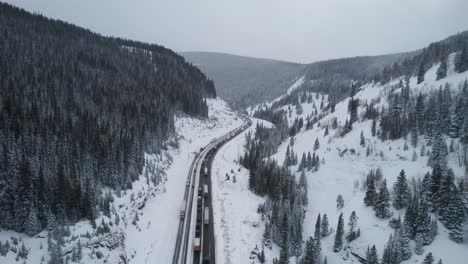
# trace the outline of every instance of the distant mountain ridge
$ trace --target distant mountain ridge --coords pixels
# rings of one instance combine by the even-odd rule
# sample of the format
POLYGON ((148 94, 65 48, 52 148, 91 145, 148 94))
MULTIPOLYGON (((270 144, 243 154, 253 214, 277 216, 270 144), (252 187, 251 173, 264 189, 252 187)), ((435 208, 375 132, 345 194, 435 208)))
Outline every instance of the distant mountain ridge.
POLYGON ((236 108, 243 108, 272 100, 285 93, 290 86, 299 78, 304 76, 304 86, 312 85, 310 81, 314 80, 314 90, 334 94, 341 99, 349 87, 351 81, 356 81, 368 79, 382 71, 385 67, 400 62, 404 59, 418 54, 420 50, 412 52, 373 56, 365 56, 337 59, 315 62, 308 64, 302 64, 270 59, 257 58, 214 52, 185 52, 179 53, 189 61, 201 69, 209 78, 213 79, 219 95, 236 108))
POLYGON ((215 82, 219 95, 237 108, 244 108, 272 100, 287 92, 288 88, 299 78, 304 77, 301 87, 311 91, 329 94, 331 102, 338 102, 349 95, 350 87, 371 81, 380 82, 387 82, 395 76, 410 76, 415 74, 419 68, 426 70, 435 62, 455 51, 460 50, 468 41, 468 31, 464 31, 441 40, 433 42, 426 47, 414 51, 384 55, 352 57, 314 62, 309 64, 300 64, 269 59, 263 59, 212 52, 185 52, 181 53, 187 60, 193 63, 215 82))
POLYGON ((208 52, 182 52, 181 54, 185 59, 201 69, 208 77, 214 81, 218 94, 236 108, 242 108, 275 98, 282 94, 295 80, 302 75, 306 65, 269 59, 255 58, 222 53, 208 52))

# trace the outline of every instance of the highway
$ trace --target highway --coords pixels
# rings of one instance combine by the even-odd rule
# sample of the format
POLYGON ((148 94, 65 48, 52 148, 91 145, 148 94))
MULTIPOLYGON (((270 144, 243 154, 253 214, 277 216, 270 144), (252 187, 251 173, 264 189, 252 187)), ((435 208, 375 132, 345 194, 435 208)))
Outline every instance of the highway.
POLYGON ((215 244, 211 190, 211 164, 216 153, 225 143, 245 130, 252 124, 251 120, 243 116, 244 124, 240 127, 218 138, 213 140, 196 155, 192 163, 188 174, 185 188, 184 199, 180 207, 180 218, 179 225, 173 258, 173 264, 211 264, 215 263, 215 244), (208 217, 204 215, 207 210, 208 217))

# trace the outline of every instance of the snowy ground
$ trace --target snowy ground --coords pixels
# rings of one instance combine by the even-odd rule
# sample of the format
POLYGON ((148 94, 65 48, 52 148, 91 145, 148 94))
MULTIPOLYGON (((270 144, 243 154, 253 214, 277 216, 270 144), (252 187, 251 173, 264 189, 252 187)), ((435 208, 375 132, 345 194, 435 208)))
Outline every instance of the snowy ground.
MULTIPOLYGON (((309 185, 309 203, 304 224, 304 239, 313 235, 316 220, 319 213, 328 215, 331 227, 335 230, 339 214, 343 212, 346 224, 353 209, 359 217, 358 223, 362 236, 348 245, 353 252, 365 257, 367 246, 376 244, 380 258, 384 247, 393 231, 388 225, 388 219, 382 220, 376 218, 372 209, 363 205, 364 192, 362 185, 366 175, 370 170, 380 167, 391 191, 400 170, 404 169, 409 180, 420 178, 431 169, 427 166, 427 156, 420 156, 420 146, 425 140, 421 136, 416 150, 408 143, 409 149, 404 151, 404 139, 383 142, 375 137, 371 136, 371 121, 354 123, 352 132, 341 138, 337 131, 330 129, 329 136, 324 136, 325 125, 336 117, 341 126, 349 116, 348 109, 348 101, 344 100, 336 105, 335 113, 328 113, 320 120, 321 128, 316 125, 312 130, 304 131, 295 136, 294 150, 300 159, 303 152, 313 152, 314 141, 317 137, 321 146, 316 152, 324 161, 318 172, 310 172, 306 174, 309 185), (342 210, 336 210, 336 198, 338 194, 344 195, 345 205, 342 210), (363 130, 366 141, 366 147, 360 146, 360 134, 363 130), (372 148, 372 154, 367 158, 366 149, 369 144, 372 148), (349 151, 343 155, 339 153, 346 149, 355 149, 354 155, 349 151), (412 161, 413 151, 417 152, 417 161, 412 161), (378 154, 383 151, 383 157, 378 154)), ((244 143, 242 134, 222 148, 218 154, 213 165, 216 177, 213 188, 217 245, 217 262, 222 263, 257 263, 249 260, 250 251, 258 245, 260 251, 263 229, 263 223, 256 212, 257 206, 264 200, 252 194, 248 189, 248 171, 242 168, 234 162, 244 143), (236 176, 237 183, 232 183, 232 174, 236 176), (230 175, 231 179, 226 181, 226 172, 230 175)), ((447 264, 465 263, 468 258, 468 242, 457 244, 449 240, 447 231, 439 222, 439 234, 431 245, 424 247, 425 252, 421 257, 414 254, 412 258, 404 263, 421 263, 425 253, 432 252, 436 260, 441 259, 447 264)), ((468 77, 468 72, 460 74, 453 71, 453 53, 449 59, 448 77, 436 82, 436 71, 439 65, 435 65, 426 72, 424 82, 417 84, 415 76, 409 80, 412 93, 427 93, 438 89, 441 85, 450 84, 453 90, 458 90, 468 77)), ((378 106, 386 103, 386 97, 393 85, 398 84, 398 79, 384 85, 376 84, 364 85, 355 96, 363 101, 375 100, 378 106)), ((328 263, 359 263, 356 258, 344 251, 337 253, 332 252, 334 233, 322 240, 322 255, 328 257, 328 263)), ((322 95, 313 94, 313 102, 302 104, 303 113, 297 114, 294 106, 290 106, 291 115, 287 117, 291 125, 296 117, 304 118, 312 112, 315 104, 319 114, 322 95)), ((449 154, 449 163, 458 179, 465 177, 465 168, 458 163, 458 145, 455 141, 455 152, 449 154)), ((290 139, 286 139, 273 157, 282 165, 290 139)), ((278 256, 278 249, 274 247, 272 251, 265 251, 267 259, 266 263, 272 263, 272 258, 278 256)), ((393 217, 404 216, 404 212, 392 209, 393 217)), ((304 81, 300 77, 289 91, 294 89, 304 81)), ((249 113, 266 105, 272 105, 267 103, 249 109, 249 113)), ((327 95, 322 98, 327 104, 327 95)), ((296 261, 291 257, 292 264, 296 261)), ((288 106, 282 108, 287 111, 288 106)))
POLYGON ((215 138, 221 136, 229 131, 242 125, 242 120, 237 117, 227 106, 223 101, 219 100, 213 101, 213 100, 208 101, 210 107, 209 120, 203 121, 191 118, 178 118, 176 122, 177 133, 186 137, 179 141, 180 147, 173 157, 174 162, 167 171, 168 179, 165 185, 165 192, 160 194, 149 202, 147 206, 142 211, 143 216, 139 218, 146 228, 146 222, 151 222, 150 227, 142 232, 128 232, 128 248, 141 253, 136 254, 131 263, 170 263, 172 259, 176 236, 178 227, 180 206, 182 203, 188 171, 195 152, 215 138))
MULTIPOLYGON (((335 230, 339 214, 343 212, 346 224, 352 211, 355 210, 359 218, 358 222, 361 230, 361 236, 350 245, 353 251, 364 257, 368 245, 376 244, 380 257, 389 236, 393 231, 388 225, 388 220, 380 220, 374 216, 372 209, 364 206, 363 201, 364 193, 361 188, 363 180, 370 169, 381 168, 390 190, 400 170, 404 169, 409 180, 421 177, 431 169, 427 166, 427 156, 419 157, 419 148, 424 140, 421 136, 417 149, 409 145, 409 150, 403 151, 404 139, 382 142, 378 139, 371 136, 371 121, 367 121, 353 124, 353 130, 344 137, 339 137, 336 131, 330 129, 330 135, 324 136, 325 124, 334 117, 338 117, 338 123, 342 125, 349 116, 347 108, 347 100, 337 104, 335 113, 326 115, 321 121, 322 127, 315 126, 312 130, 302 132, 296 135, 294 149, 300 159, 303 152, 313 152, 314 141, 317 137, 321 146, 316 152, 324 161, 318 172, 307 172, 307 177, 309 185, 309 203, 304 226, 304 238, 313 235, 317 214, 327 213, 331 225, 335 230), (341 211, 336 210, 336 198, 338 194, 343 194, 345 205, 341 211), (362 130, 366 139, 366 147, 359 145, 362 130), (370 144, 374 152, 370 157, 366 157, 366 148, 370 144), (341 157, 339 153, 346 149, 355 149, 355 154, 348 152, 341 157), (415 161, 411 161, 414 149, 417 153, 419 158, 415 161), (380 150, 384 154, 382 158, 379 154, 380 150)), ((462 259, 468 259, 468 243, 457 244, 449 240, 447 231, 439 222, 439 234, 434 242, 425 248, 425 252, 432 252, 436 260, 440 258, 446 263, 452 264, 463 263, 462 259)), ((448 82, 455 90, 468 76, 468 72, 459 74, 449 70, 449 76, 439 81, 435 81, 435 73, 438 65, 434 65, 426 74, 425 81, 417 86, 415 78, 410 79, 412 92, 429 92, 448 82)), ((328 263, 358 263, 356 259, 351 256, 347 257, 345 252, 336 253, 332 252, 334 233, 322 241, 323 255, 328 257, 328 263)), ((379 98, 384 102, 384 95, 388 93, 391 84, 395 84, 399 81, 395 81, 385 86, 371 84, 363 86, 356 96, 362 100, 370 100, 379 98)), ((454 170, 455 174, 458 179, 465 176, 465 168, 458 163, 457 150, 449 155, 449 164, 454 170)), ((274 157, 282 165, 289 140, 288 138, 279 148, 278 152, 274 157)), ((423 256, 414 256, 404 263, 421 263, 423 256)), ((303 104, 304 113, 300 116, 304 117, 311 112, 311 104, 303 104)), ((393 210, 394 217, 403 216, 403 211, 393 210)), ((297 116, 293 107, 293 113, 289 119, 293 120, 297 116)), ((319 104, 315 102, 318 108, 319 104)))
POLYGON ((212 167, 212 180, 214 220, 216 243, 216 259, 217 263, 233 264, 242 263, 249 263, 250 252, 257 247, 260 251, 262 246, 263 224, 257 211, 258 205, 264 202, 264 198, 254 195, 248 188, 248 180, 249 174, 247 170, 237 163, 238 156, 243 154, 243 147, 245 143, 245 134, 249 131, 253 132, 257 122, 268 123, 257 119, 252 119, 253 125, 221 148, 215 157, 212 167), (230 175, 228 180, 226 175, 230 175))
MULTIPOLYGON (((146 155, 147 165, 140 179, 133 184, 132 190, 121 193, 120 197, 115 198, 110 219, 104 216, 96 220, 98 227, 102 220, 112 223, 111 232, 97 237, 88 221, 82 221, 70 227, 70 236, 65 237, 65 246, 62 251, 67 256, 71 255, 71 251, 79 239, 83 247, 83 257, 80 263, 171 263, 179 220, 179 211, 183 196, 187 174, 195 152, 215 138, 220 136, 242 125, 242 121, 227 105, 224 101, 218 98, 208 100, 209 110, 209 120, 201 120, 182 116, 176 118, 176 129, 179 136, 179 149, 171 148, 159 155, 146 155), (157 186, 147 182, 145 175, 146 171, 150 171, 150 176, 156 172, 162 178, 164 183, 157 186), (85 237, 86 233, 90 234, 91 238, 85 237), (138 214, 138 220, 132 223, 138 214)), ((16 260, 16 254, 11 251, 4 257, 0 256, 0 263, 5 264, 22 262, 30 264, 47 263, 49 258, 47 248, 47 235, 45 231, 33 238, 15 232, 5 231, 0 231, 0 242, 4 243, 9 240, 10 245, 19 248, 24 243, 29 252, 27 260, 20 259, 16 260), (13 244, 12 236, 20 239, 17 246, 13 244)))

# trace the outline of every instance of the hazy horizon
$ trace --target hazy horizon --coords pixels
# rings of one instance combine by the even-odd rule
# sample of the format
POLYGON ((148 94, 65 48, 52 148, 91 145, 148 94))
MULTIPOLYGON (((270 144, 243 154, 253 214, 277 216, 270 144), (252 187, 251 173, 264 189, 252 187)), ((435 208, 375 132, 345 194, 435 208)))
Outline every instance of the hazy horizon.
POLYGON ((468 8, 468 1, 458 0, 439 1, 435 0, 386 0, 380 1, 366 0, 346 1, 334 0, 323 2, 307 0, 299 0, 286 2, 261 0, 255 1, 242 0, 233 2, 222 2, 211 0, 199 2, 142 0, 137 3, 122 0, 82 1, 72 0, 67 1, 53 0, 7 0, 8 3, 45 16, 66 21, 91 30, 104 35, 120 37, 159 44, 178 52, 215 52, 242 56, 303 63, 347 57, 380 55, 413 51, 424 47, 431 43, 468 29, 468 20, 465 13, 468 8))

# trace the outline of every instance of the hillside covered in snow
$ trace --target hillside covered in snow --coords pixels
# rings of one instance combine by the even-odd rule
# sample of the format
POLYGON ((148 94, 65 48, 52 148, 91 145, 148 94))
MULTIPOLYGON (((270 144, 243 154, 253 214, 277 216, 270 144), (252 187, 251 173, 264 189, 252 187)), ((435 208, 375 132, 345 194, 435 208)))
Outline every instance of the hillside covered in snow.
POLYGON ((175 118, 175 130, 177 135, 174 141, 169 142, 168 148, 159 154, 145 154, 145 165, 141 174, 128 190, 114 190, 106 188, 104 192, 105 197, 109 197, 109 203, 110 211, 100 215, 95 221, 84 220, 65 226, 55 225, 49 230, 45 230, 34 236, 30 236, 12 231, 0 231, 0 263, 59 263, 61 257, 75 263, 169 263, 172 259, 179 219, 180 207, 183 201, 183 194, 189 168, 195 153, 212 140, 240 126, 243 122, 229 107, 222 99, 208 99, 209 115, 207 119, 199 119, 184 115, 175 118))
POLYGON ((468 70, 464 64, 467 57, 465 49, 449 54, 442 59, 418 68, 414 74, 392 78, 387 82, 351 83, 349 97, 337 103, 329 100, 329 95, 310 91, 303 86, 306 78, 300 78, 284 95, 273 101, 249 109, 249 113, 256 118, 267 120, 274 124, 267 126, 258 123, 255 129, 239 140, 236 147, 244 149, 237 160, 250 171, 243 171, 235 161, 231 173, 220 165, 221 178, 234 173, 238 182, 232 187, 225 178, 221 180, 224 192, 220 199, 224 205, 232 198, 239 204, 257 203, 257 211, 245 208, 236 217, 242 216, 240 227, 228 220, 219 223, 219 236, 234 228, 251 230, 255 232, 231 234, 223 248, 225 258, 233 263, 241 262, 250 256, 252 263, 296 263, 359 263, 368 259, 369 263, 375 263, 376 256, 381 263, 423 263, 424 258, 447 263, 462 263, 468 256, 468 230, 466 222, 466 195, 468 124, 468 70), (250 248, 251 254, 239 254, 240 243, 250 248))

